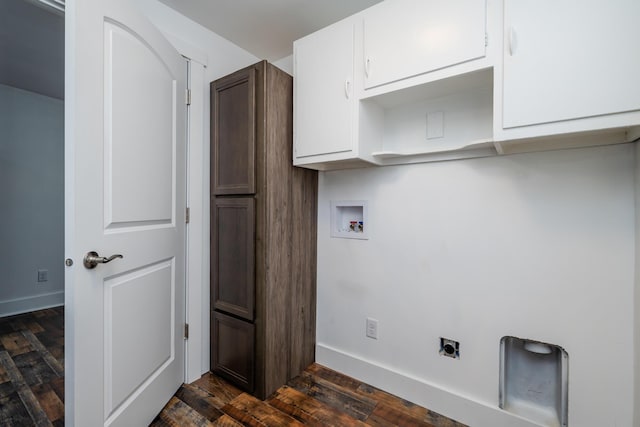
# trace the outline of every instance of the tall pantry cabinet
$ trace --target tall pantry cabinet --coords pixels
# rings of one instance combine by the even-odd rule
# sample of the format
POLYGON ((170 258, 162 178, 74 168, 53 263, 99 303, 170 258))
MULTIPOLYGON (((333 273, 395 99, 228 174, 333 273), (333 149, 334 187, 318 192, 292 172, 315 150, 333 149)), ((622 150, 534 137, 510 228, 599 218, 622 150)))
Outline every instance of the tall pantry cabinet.
POLYGON ((263 399, 314 361, 315 341, 317 172, 292 166, 292 77, 264 60, 211 83, 211 370, 263 399))

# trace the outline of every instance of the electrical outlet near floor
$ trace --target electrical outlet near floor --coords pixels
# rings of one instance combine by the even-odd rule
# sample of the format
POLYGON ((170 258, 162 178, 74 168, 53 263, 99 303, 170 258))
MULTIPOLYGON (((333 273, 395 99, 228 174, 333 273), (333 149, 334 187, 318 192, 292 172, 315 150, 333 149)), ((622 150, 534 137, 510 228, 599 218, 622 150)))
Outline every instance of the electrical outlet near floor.
POLYGON ((48 270, 44 269, 40 269, 38 270, 37 271, 37 282, 47 282, 48 280, 48 270))
POLYGON ((373 339, 377 339, 378 337, 378 320, 371 318, 367 318, 366 321, 366 336, 373 339))
POLYGON ((440 340, 440 352, 439 350, 440 355, 456 359, 460 359, 460 345, 457 341, 450 339, 441 337, 440 340))

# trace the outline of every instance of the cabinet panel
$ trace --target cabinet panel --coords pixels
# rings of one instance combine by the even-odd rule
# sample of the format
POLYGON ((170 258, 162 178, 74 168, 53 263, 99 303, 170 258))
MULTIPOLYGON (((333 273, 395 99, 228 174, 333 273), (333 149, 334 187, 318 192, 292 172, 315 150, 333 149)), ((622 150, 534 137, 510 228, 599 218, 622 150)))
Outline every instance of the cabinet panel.
POLYGON ((211 256, 212 304, 213 309, 224 311, 249 320, 253 320, 254 316, 255 284, 255 248, 254 244, 255 224, 254 198, 222 198, 218 197, 212 202, 211 211, 212 217, 211 226, 212 252, 211 256))
POLYGON ((212 113, 211 132, 213 145, 212 150, 211 190, 213 194, 219 195, 232 194, 255 194, 255 112, 256 108, 255 91, 255 72, 253 68, 245 69, 212 83, 211 88, 211 103, 212 113))
POLYGON ((254 350, 255 332, 253 323, 246 322, 218 312, 212 312, 211 323, 212 327, 211 336, 212 347, 211 360, 211 368, 213 372, 227 378, 248 391, 253 391, 254 385, 254 350))
POLYGON ((353 150, 352 128, 354 99, 353 77, 354 73, 354 24, 352 20, 346 20, 333 25, 299 40, 294 43, 294 104, 295 108, 294 155, 296 164, 305 162, 305 157, 323 154, 349 152, 353 150))
POLYGON ((559 121, 636 110, 640 109, 640 85, 637 80, 640 75, 640 27, 637 22, 640 17, 640 3, 636 0, 563 0, 506 0, 505 5, 504 97, 503 127, 507 128, 559 121))
POLYGON ((451 1, 429 0, 387 0, 367 10, 364 14, 365 88, 370 88, 485 56, 486 0, 459 0, 451 1))

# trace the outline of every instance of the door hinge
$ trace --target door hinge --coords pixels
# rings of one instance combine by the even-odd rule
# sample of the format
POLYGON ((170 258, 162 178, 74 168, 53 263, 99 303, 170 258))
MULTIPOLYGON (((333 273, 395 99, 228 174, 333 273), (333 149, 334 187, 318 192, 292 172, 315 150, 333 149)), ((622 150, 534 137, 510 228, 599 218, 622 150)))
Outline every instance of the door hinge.
POLYGON ((488 45, 488 33, 485 33, 485 47, 489 46, 488 45))
POLYGON ((187 223, 187 225, 190 221, 190 208, 188 207, 186 207, 185 214, 185 223, 187 223))
POLYGON ((186 99, 186 105, 191 105, 191 91, 190 89, 186 89, 186 96, 185 101, 186 99))
POLYGON ((185 323, 184 328, 184 340, 189 339, 189 324, 187 323, 185 323))

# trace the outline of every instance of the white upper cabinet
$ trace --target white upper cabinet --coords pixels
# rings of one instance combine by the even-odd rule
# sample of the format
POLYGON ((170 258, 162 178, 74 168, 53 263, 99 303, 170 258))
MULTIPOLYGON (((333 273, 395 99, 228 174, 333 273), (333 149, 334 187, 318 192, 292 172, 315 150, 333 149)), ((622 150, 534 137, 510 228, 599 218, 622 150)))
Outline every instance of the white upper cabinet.
POLYGON ((353 20, 347 19, 294 42, 294 165, 315 163, 320 155, 327 155, 321 160, 340 160, 352 157, 354 149, 353 129, 355 100, 354 91, 354 40, 355 26, 353 20))
MULTIPOLYGON (((503 100, 503 129, 628 112, 640 109, 640 0, 505 0, 503 100)), ((599 118, 602 127, 606 127, 605 119, 599 118)))
POLYGON ((386 0, 353 16, 294 42, 294 164, 322 170, 375 165, 402 164, 629 142, 640 135, 640 0, 386 0))
POLYGON ((485 56, 486 12, 486 0, 387 0, 364 11, 364 66, 365 72, 364 85, 366 89, 425 73, 485 56))

